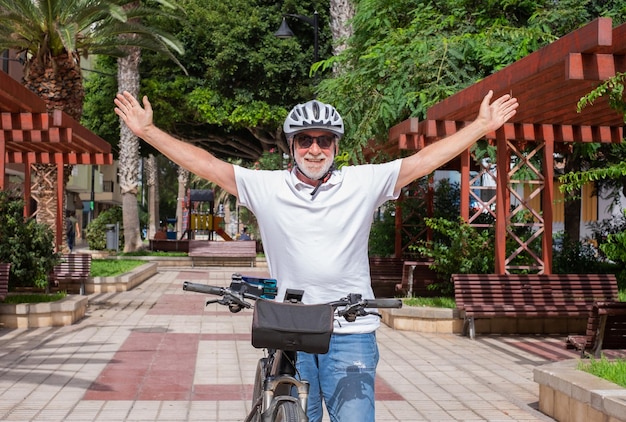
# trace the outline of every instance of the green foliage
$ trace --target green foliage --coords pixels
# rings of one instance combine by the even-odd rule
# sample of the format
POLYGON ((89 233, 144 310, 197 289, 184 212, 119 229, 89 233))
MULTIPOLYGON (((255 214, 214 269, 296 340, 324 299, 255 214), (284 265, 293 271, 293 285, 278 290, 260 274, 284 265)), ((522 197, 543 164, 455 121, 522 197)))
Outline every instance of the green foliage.
POLYGON ((437 272, 442 282, 436 287, 446 294, 453 293, 453 286, 450 279, 452 274, 459 273, 486 274, 494 271, 494 249, 493 234, 488 230, 479 231, 466 223, 460 217, 457 222, 439 218, 427 218, 424 223, 434 231, 434 241, 424 241, 415 246, 422 256, 430 258, 435 262, 430 267, 437 272))
POLYGON ((17 304, 26 303, 32 303, 53 302, 61 300, 67 296, 67 292, 54 292, 56 293, 44 294, 46 293, 22 294, 12 294, 8 296, 4 299, 3 303, 17 304))
POLYGON ((626 263, 626 256, 624 246, 624 239, 626 231, 626 210, 622 217, 615 217, 588 224, 592 232, 592 239, 596 242, 601 253, 604 254, 603 258, 619 263, 626 263))
POLYGON ((172 52, 180 53, 184 51, 183 46, 169 34, 157 28, 144 26, 141 19, 150 16, 170 16, 177 8, 175 3, 163 0, 157 0, 164 8, 152 8, 145 5, 130 7, 136 0, 50 0, 44 1, 22 0, 0 0, 0 15, 4 24, 0 27, 0 50, 12 48, 29 58, 33 57, 44 62, 51 57, 57 57, 66 53, 73 57, 88 57, 92 55, 105 55, 115 57, 122 57, 126 55, 125 47, 134 46, 159 52, 182 67, 172 52), (122 37, 131 34, 136 35, 122 37))
POLYGON ((607 258, 615 262, 626 264, 626 231, 614 234, 609 234, 605 243, 600 245, 600 248, 607 258))
POLYGON ((626 388, 626 359, 615 359, 609 360, 603 355, 600 360, 592 358, 588 361, 580 361, 578 364, 577 369, 581 370, 626 388))
MULTIPOLYGON (((343 148, 351 152, 355 160, 361 160, 361 148, 373 139, 382 142, 387 139, 388 131, 391 126, 409 117, 424 117, 428 108, 432 105, 563 35, 544 25, 540 15, 531 20, 532 15, 547 2, 524 2, 496 1, 482 2, 455 0, 440 2, 413 0, 364 0, 358 2, 353 22, 354 34, 343 53, 316 65, 314 69, 327 69, 334 66, 342 70, 333 77, 322 81, 319 87, 319 97, 334 104, 342 114, 346 123, 347 133, 343 148)), ((551 4, 555 16, 561 11, 559 5, 551 4)))
MULTIPOLYGON (((571 193, 588 183, 612 179, 615 183, 608 183, 609 187, 617 191, 622 190, 626 191, 626 147, 622 145, 618 146, 612 145, 608 146, 598 146, 594 154, 591 168, 565 174, 559 177, 561 191, 571 193)), ((626 103, 624 99, 624 83, 626 79, 626 73, 619 73, 608 79, 579 100, 577 107, 579 113, 585 108, 592 105, 602 97, 607 98, 611 108, 624 116, 626 122, 626 103)))
POLYGON ((107 277, 120 275, 130 271, 141 265, 146 264, 146 261, 125 259, 114 260, 100 259, 93 259, 91 266, 91 277, 107 277))
POLYGON ((47 276, 59 261, 59 255, 54 252, 54 236, 49 226, 38 223, 33 219, 25 219, 23 215, 24 204, 22 200, 12 196, 6 191, 0 191, 0 262, 10 263, 9 289, 13 290, 17 287, 30 287, 45 288, 48 284, 47 276))
POLYGON ((450 308, 452 309, 456 308, 456 303, 454 299, 450 297, 414 297, 412 298, 401 299, 403 300, 403 306, 422 307, 450 308))
MULTIPOLYGON (((185 75, 163 57, 149 52, 142 53, 141 71, 142 77, 141 94, 148 95, 155 111, 155 121, 160 127, 182 139, 199 144, 222 159, 241 157, 252 163, 265 151, 274 148, 284 148, 285 143, 280 128, 289 107, 314 97, 315 79, 308 76, 313 59, 313 28, 295 19, 287 18, 296 37, 285 40, 274 36, 284 13, 312 16, 314 11, 318 10, 320 23, 319 57, 328 57, 331 53, 331 38, 328 20, 328 2, 313 0, 279 2, 227 0, 180 0, 176 3, 185 12, 185 19, 176 21, 155 18, 146 22, 167 30, 183 42, 185 53, 181 59, 190 75, 185 75)), ((118 127, 111 101, 115 94, 115 72, 111 72, 105 67, 105 74, 90 74, 89 79, 109 79, 108 83, 93 81, 86 92, 87 99, 97 101, 97 106, 89 110, 84 121, 108 131, 104 124, 109 121, 118 127), (106 92, 97 88, 105 86, 106 92)), ((115 142, 115 133, 111 131, 112 137, 106 139, 115 142)))
POLYGON ((268 151, 264 152, 254 164, 254 168, 258 170, 280 170, 284 169, 291 168, 292 162, 289 155, 285 154, 277 149, 271 149, 268 151))
POLYGON ((120 223, 119 238, 119 245, 124 245, 123 230, 123 222, 122 207, 113 207, 101 213, 87 226, 85 231, 88 244, 90 249, 95 250, 104 250, 106 247, 106 225, 120 223))
POLYGON ((574 274, 597 273, 611 273, 615 272, 615 267, 604 262, 598 255, 596 248, 590 243, 586 241, 570 240, 563 234, 556 234, 553 249, 553 254, 552 271, 556 274, 574 274))
POLYGON ((377 215, 370 231, 368 247, 368 256, 387 257, 393 256, 394 252, 395 234, 395 204, 389 202, 389 204, 381 208, 380 213, 377 215))

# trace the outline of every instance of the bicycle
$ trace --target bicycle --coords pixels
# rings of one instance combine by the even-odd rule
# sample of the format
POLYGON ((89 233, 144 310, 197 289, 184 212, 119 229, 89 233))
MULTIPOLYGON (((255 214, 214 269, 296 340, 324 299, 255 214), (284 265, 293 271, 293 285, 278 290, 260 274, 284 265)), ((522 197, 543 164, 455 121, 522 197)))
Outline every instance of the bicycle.
MULTIPOLYGON (((309 382, 297 379, 296 361, 297 351, 305 351, 311 353, 325 353, 328 349, 334 318, 342 318, 348 322, 354 322, 356 318, 368 315, 382 316, 377 312, 366 310, 370 308, 399 308, 403 305, 401 299, 362 299, 361 294, 349 294, 340 300, 320 305, 305 305, 301 303, 304 291, 288 289, 282 302, 272 302, 276 295, 276 280, 267 278, 249 277, 234 273, 229 287, 220 287, 188 282, 183 282, 183 290, 220 296, 220 299, 208 299, 206 305, 214 303, 229 307, 230 312, 236 313, 244 309, 256 308, 253 320, 252 341, 254 348, 265 348, 268 354, 258 361, 253 388, 252 407, 244 422, 309 422, 306 413, 309 391, 309 382), (330 318, 330 329, 310 329, 291 326, 289 321, 281 328, 260 326, 258 311, 262 306, 278 306, 288 304, 292 317, 305 312, 304 321, 317 318, 323 321, 328 310, 330 318), (249 300, 255 301, 257 306, 253 306, 249 300), (297 392, 297 397, 292 396, 292 392, 297 392)), ((278 318, 292 320, 284 317, 285 307, 273 314, 275 318, 268 326, 281 324, 278 318)))

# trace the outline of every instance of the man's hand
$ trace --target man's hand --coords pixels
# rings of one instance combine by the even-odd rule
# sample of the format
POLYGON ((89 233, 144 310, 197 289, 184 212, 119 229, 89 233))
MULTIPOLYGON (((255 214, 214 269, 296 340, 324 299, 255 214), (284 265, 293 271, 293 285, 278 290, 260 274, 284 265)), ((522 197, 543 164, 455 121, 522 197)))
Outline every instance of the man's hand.
POLYGON ((143 97, 143 109, 135 97, 125 90, 122 94, 117 94, 114 102, 116 105, 115 112, 135 135, 141 138, 153 125, 153 113, 151 105, 146 96, 143 97))
POLYGON ((482 100, 477 121, 478 121, 485 125, 485 130, 487 134, 498 129, 515 115, 518 104, 517 99, 508 94, 506 94, 489 104, 493 96, 493 92, 491 89, 482 100))

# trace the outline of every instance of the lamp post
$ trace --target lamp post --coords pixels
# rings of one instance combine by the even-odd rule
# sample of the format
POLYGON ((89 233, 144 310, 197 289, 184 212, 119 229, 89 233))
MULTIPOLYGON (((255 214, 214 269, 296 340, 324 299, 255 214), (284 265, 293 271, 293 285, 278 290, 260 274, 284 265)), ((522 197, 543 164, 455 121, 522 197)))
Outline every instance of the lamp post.
POLYGON ((294 34, 288 25, 286 21, 286 17, 291 17, 296 18, 312 26, 314 30, 314 62, 319 61, 318 42, 319 37, 318 14, 319 12, 315 11, 313 17, 309 17, 301 15, 293 14, 287 14, 283 15, 282 23, 279 28, 274 34, 277 37, 283 39, 290 38, 294 36, 294 34))

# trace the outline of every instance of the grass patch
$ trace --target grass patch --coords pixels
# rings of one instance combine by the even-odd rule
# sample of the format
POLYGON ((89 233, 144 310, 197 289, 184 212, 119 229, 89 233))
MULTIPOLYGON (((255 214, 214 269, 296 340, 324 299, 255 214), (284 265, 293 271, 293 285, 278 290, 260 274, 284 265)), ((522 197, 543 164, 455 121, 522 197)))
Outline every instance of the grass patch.
POLYGON ((142 250, 140 251, 120 253, 119 256, 130 256, 128 257, 137 256, 157 256, 178 257, 186 257, 189 255, 185 252, 171 251, 168 252, 164 251, 156 251, 142 250))
POLYGON ((146 261, 138 260, 116 260, 98 259, 93 261, 92 259, 90 276, 95 277, 108 277, 120 275, 130 271, 141 265, 146 264, 146 261))
POLYGON ((3 303, 13 304, 30 303, 52 302, 60 300, 67 296, 66 292, 58 292, 49 294, 41 293, 28 293, 12 294, 8 296, 4 299, 3 303))
POLYGON ((578 369, 586 372, 619 385, 622 387, 626 388, 626 359, 609 360, 604 356, 600 359, 591 359, 587 362, 579 361, 578 369))
POLYGON ((456 303, 453 298, 445 297, 415 297, 411 298, 403 298, 403 306, 424 307, 452 308, 456 308, 456 303))

